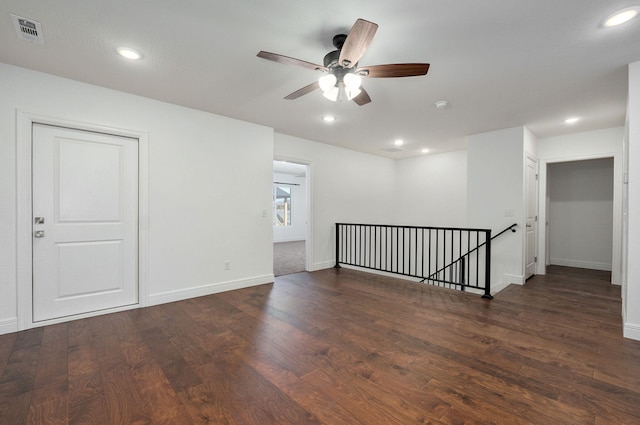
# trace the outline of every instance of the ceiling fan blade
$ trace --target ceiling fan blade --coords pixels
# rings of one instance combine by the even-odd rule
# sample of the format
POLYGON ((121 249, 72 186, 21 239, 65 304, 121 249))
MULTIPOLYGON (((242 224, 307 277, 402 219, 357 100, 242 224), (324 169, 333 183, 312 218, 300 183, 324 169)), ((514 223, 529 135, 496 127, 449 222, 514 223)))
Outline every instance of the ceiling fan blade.
POLYGON ((364 77, 373 78, 382 78, 405 77, 426 75, 431 64, 419 63, 409 63, 405 64, 393 64, 366 66, 358 69, 357 73, 364 77))
POLYGON ((377 24, 361 19, 358 19, 353 26, 342 47, 339 59, 339 65, 343 66, 346 68, 351 68, 356 65, 356 64, 364 54, 372 40, 377 30, 378 26, 377 24))
POLYGON ((360 87, 361 93, 357 96, 351 100, 355 101, 354 102, 360 106, 362 106, 366 104, 371 102, 371 99, 367 92, 365 91, 363 87, 360 87))
POLYGON ((317 81, 304 87, 290 94, 283 99, 291 100, 294 100, 317 89, 319 89, 319 84, 317 81))
POLYGON ((283 64, 288 64, 300 66, 313 70, 321 70, 326 72, 327 68, 323 66, 298 59, 289 57, 282 55, 264 51, 261 51, 256 55, 261 58, 283 64))

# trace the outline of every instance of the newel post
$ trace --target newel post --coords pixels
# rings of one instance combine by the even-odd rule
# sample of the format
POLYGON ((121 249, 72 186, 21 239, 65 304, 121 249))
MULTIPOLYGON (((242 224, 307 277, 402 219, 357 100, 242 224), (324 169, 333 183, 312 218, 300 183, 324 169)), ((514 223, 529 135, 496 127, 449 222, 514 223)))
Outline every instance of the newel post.
POLYGON ((340 263, 339 265, 340 259, 340 224, 336 222, 335 243, 335 264, 334 268, 341 268, 340 263))
POLYGON ((482 297, 490 300, 494 298, 491 294, 491 229, 486 231, 486 250, 485 255, 486 253, 485 264, 485 292, 482 297))

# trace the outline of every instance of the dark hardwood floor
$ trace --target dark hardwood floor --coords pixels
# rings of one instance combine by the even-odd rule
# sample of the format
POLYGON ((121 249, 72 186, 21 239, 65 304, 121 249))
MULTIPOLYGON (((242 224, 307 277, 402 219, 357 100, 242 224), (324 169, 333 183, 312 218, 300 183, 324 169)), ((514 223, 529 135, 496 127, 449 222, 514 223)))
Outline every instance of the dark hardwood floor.
POLYGON ((320 424, 343 425, 368 424, 640 424, 640 342, 622 339, 620 288, 608 284, 609 273, 552 267, 547 275, 534 277, 524 286, 510 286, 490 301, 467 294, 345 269, 286 275, 269 284, 180 302, 82 320, 0 336, 0 425, 40 424, 232 424, 287 425, 320 424))

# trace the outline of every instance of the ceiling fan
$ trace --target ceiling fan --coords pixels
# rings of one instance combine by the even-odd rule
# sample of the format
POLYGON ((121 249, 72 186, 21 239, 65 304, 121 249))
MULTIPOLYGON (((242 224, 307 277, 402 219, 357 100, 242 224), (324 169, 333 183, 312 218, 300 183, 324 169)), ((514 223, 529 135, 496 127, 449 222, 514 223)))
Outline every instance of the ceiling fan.
POLYGON ((333 37, 333 44, 336 49, 325 56, 323 61, 324 65, 320 65, 274 53, 261 51, 256 55, 261 58, 284 64, 291 64, 325 73, 319 80, 300 89, 288 95, 284 98, 290 100, 296 99, 317 89, 321 89, 325 97, 333 101, 343 98, 353 101, 361 106, 371 102, 371 98, 361 85, 362 78, 390 78, 426 75, 430 65, 425 63, 388 64, 358 67, 358 62, 365 53, 377 30, 378 25, 363 19, 357 19, 348 35, 339 34, 333 37))

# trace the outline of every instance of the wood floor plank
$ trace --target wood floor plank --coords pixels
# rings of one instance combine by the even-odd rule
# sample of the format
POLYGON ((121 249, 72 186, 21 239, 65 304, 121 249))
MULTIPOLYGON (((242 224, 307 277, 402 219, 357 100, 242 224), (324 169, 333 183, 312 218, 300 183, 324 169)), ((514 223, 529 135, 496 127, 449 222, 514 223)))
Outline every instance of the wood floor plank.
POLYGON ((35 388, 32 394, 27 424, 65 425, 68 421, 68 387, 68 324, 57 324, 45 328, 38 363, 35 380, 35 388))
POLYGON ((40 352, 43 333, 43 329, 34 329, 18 333, 13 348, 0 379, 0 394, 18 395, 24 392, 30 392, 33 388, 38 360, 40 352))
POLYGON ((163 332, 160 328, 147 328, 140 333, 145 344, 154 347, 152 351, 152 355, 159 365, 175 391, 179 392, 189 387, 198 385, 202 383, 200 378, 195 371, 188 364, 177 349, 172 345, 170 340, 163 332))
POLYGON ((0 335, 0 377, 3 375, 5 366, 9 359, 11 353, 13 349, 18 333, 11 333, 9 334, 0 335))
POLYGON ((104 420, 110 416, 108 409, 107 411, 106 397, 104 393, 104 388, 100 371, 99 370, 92 373, 84 373, 72 376, 69 381, 69 425, 99 425, 104 423, 104 420))
POLYGON ((173 303, 101 316, 0 336, 0 425, 110 425, 114 424, 159 425, 226 424, 230 425, 485 424, 516 425, 562 424, 583 425, 640 424, 640 342, 622 338, 620 288, 610 284, 610 273, 550 266, 548 275, 532 277, 525 285, 510 285, 489 302, 478 296, 344 268, 281 276, 273 283, 173 303))

